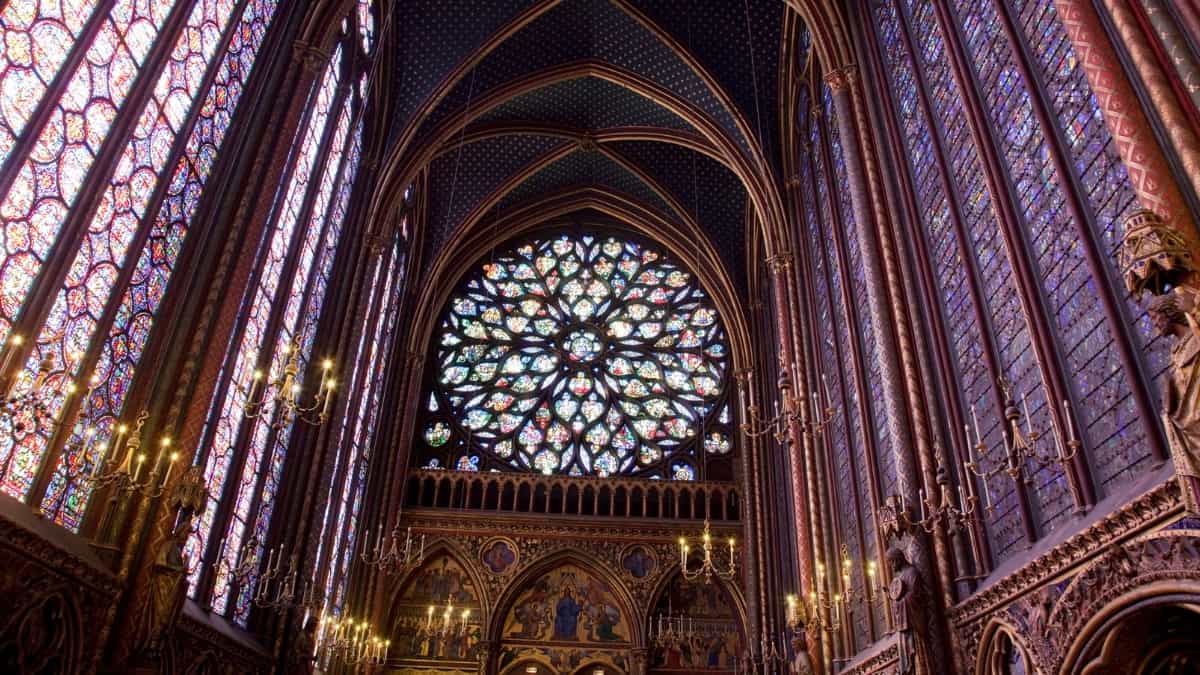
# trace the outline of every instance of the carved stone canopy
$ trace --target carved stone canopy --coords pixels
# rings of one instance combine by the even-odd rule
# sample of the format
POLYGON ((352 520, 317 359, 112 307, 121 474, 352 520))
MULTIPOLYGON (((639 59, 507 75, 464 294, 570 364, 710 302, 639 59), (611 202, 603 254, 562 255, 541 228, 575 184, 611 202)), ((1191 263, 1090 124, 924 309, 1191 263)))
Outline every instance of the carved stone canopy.
POLYGON ((1191 254, 1183 237, 1152 211, 1142 210, 1131 215, 1125 222, 1125 234, 1120 251, 1120 263, 1126 285, 1133 295, 1140 297, 1145 290, 1154 295, 1161 295, 1180 284, 1195 271, 1191 254))

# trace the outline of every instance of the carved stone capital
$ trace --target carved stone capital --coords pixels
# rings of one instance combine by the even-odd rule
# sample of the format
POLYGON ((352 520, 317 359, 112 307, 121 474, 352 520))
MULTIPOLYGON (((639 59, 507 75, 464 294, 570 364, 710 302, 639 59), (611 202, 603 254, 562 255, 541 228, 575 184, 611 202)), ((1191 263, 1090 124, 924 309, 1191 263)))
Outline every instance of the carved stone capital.
POLYGON ((857 69, 855 65, 852 64, 831 70, 825 74, 824 80, 831 88, 835 92, 848 90, 857 76, 857 69))
POLYGON ((329 61, 331 56, 330 53, 317 46, 302 40, 297 40, 293 42, 293 52, 292 57, 297 62, 307 71, 311 73, 319 73, 329 61))
POLYGON ((793 257, 790 252, 782 252, 766 258, 766 261, 771 272, 775 274, 780 274, 789 269, 792 263, 793 257))

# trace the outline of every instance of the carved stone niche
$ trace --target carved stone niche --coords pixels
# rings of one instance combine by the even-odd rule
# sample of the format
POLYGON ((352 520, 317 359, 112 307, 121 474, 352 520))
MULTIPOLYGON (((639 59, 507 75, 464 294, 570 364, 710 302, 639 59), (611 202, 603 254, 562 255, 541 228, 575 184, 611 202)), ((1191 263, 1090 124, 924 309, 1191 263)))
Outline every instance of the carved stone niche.
POLYGON ((113 618, 118 590, 116 579, 84 543, 61 529, 34 516, 28 508, 5 495, 0 495, 0 673, 86 673, 96 670, 113 618))

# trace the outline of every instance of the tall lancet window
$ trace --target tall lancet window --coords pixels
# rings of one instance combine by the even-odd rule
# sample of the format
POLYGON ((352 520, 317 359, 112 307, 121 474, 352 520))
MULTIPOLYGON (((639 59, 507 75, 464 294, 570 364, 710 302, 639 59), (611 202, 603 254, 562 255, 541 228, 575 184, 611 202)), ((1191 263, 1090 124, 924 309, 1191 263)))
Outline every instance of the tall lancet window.
POLYGON ((872 3, 874 42, 905 147, 899 154, 918 202, 919 223, 914 245, 929 265, 941 304, 931 320, 944 326, 949 342, 941 347, 954 368, 948 388, 958 393, 953 444, 962 458, 976 444, 983 448, 976 459, 991 477, 975 480, 977 493, 995 507, 987 512, 992 554, 1001 560, 1066 522, 1089 489, 1100 499, 1149 465, 1160 436, 1155 428, 1153 382, 1164 366, 1162 341, 1154 338, 1143 310, 1130 300, 1121 285, 1116 264, 1122 219, 1134 204, 1133 191, 1052 0, 952 1, 940 12, 929 2, 889 0, 872 3), (1083 448, 1073 463, 1028 463, 1026 480, 1014 481, 994 469, 1005 461, 1008 441, 1003 405, 1009 391, 1020 407, 1025 428, 1040 431, 1046 457, 1077 436, 1083 448))
POLYGON ((333 479, 328 487, 317 558, 322 566, 324 603, 332 612, 340 612, 345 600, 345 585, 359 540, 358 520, 366 487, 373 443, 379 424, 379 415, 386 384, 385 369, 392 351, 406 268, 406 243, 402 227, 400 235, 373 263, 362 329, 351 355, 354 366, 345 415, 341 421, 335 453, 333 479))
POLYGON ((205 567, 214 573, 207 603, 243 624, 248 617, 253 583, 237 585, 231 573, 239 560, 262 560, 292 431, 299 422, 295 413, 272 396, 263 396, 264 383, 278 380, 287 369, 296 368, 295 386, 311 399, 317 391, 336 387, 334 374, 322 364, 328 356, 315 342, 319 318, 339 245, 362 149, 361 100, 362 90, 350 65, 363 62, 353 56, 359 38, 347 35, 339 42, 307 104, 304 121, 294 138, 287 166, 258 254, 257 264, 242 302, 237 334, 227 354, 208 425, 202 438, 198 463, 203 466, 210 499, 187 545, 193 593, 205 567))
POLYGON ((0 438, 0 489, 37 506, 66 527, 77 528, 89 495, 79 479, 99 458, 100 449, 83 438, 107 437, 123 406, 175 262, 277 6, 270 0, 213 0, 99 3, 93 0, 70 2, 12 2, 0 12, 0 31, 5 47, 0 54, 0 235, 4 244, 0 269, 0 339, 6 342, 3 374, 16 394, 26 393, 44 378, 43 408, 6 419, 0 438))
POLYGON ((425 467, 471 471, 496 469, 599 476, 624 475, 683 480, 697 479, 708 458, 719 458, 733 451, 732 419, 728 399, 729 356, 722 322, 692 273, 655 247, 617 235, 577 234, 574 228, 569 233, 541 236, 493 254, 468 275, 458 293, 452 297, 435 334, 434 380, 426 397, 427 418, 419 438, 425 467))

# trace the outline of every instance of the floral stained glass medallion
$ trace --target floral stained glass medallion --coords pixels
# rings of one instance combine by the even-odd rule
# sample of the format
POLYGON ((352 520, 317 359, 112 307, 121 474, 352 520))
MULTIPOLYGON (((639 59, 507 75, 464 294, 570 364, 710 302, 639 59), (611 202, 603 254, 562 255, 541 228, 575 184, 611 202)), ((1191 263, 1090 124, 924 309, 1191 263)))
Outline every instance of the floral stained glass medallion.
POLYGON ((472 270, 448 305, 435 337, 436 354, 423 434, 427 466, 434 458, 463 470, 498 469, 577 475, 626 475, 693 480, 697 454, 724 454, 732 451, 725 395, 728 369, 728 351, 724 329, 710 300, 691 273, 653 247, 615 236, 569 234, 537 238, 489 256, 489 261, 472 270))

